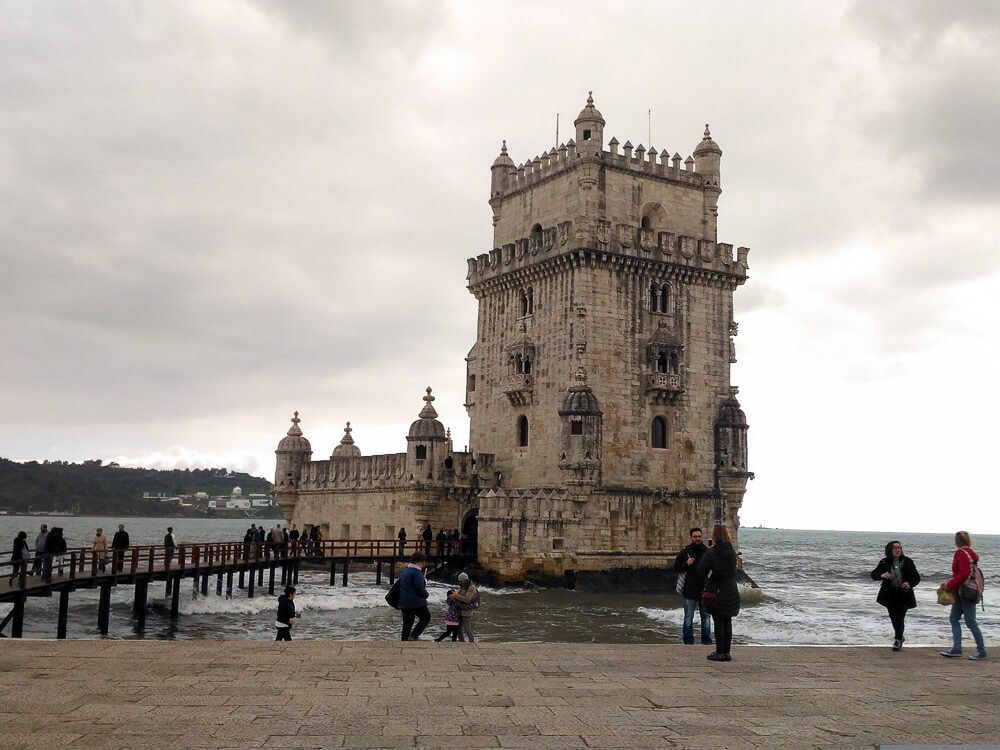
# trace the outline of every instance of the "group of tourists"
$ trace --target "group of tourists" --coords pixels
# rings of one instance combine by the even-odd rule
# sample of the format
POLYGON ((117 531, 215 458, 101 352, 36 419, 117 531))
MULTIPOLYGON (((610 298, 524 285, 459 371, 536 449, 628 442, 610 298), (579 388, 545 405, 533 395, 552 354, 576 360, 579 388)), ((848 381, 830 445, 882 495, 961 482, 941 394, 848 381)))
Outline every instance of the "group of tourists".
POLYGON ((322 532, 318 525, 306 526, 301 532, 295 523, 290 527, 277 524, 268 530, 262 525, 251 524, 243 536, 244 556, 247 559, 273 554, 280 557, 287 557, 290 551, 296 551, 300 554, 315 556, 322 556, 322 532))
MULTIPOLYGON (((968 656, 971 660, 987 659, 987 653, 982 634, 976 619, 976 606, 982 601, 983 579, 978 567, 980 557, 972 548, 968 531, 957 531, 954 536, 955 551, 951 563, 952 577, 940 584, 937 590, 938 603, 950 607, 949 620, 952 632, 952 647, 940 654, 945 657, 954 658, 963 656, 961 623, 963 619, 975 643, 976 651, 968 656)), ((894 635, 892 651, 901 651, 904 640, 905 618, 907 611, 916 607, 914 589, 922 580, 913 560, 904 554, 901 541, 893 540, 886 544, 885 555, 871 572, 871 578, 881 582, 876 601, 887 609, 894 635)))
MULTIPOLYGON (((435 536, 430 524, 425 524, 420 531, 420 541, 417 548, 422 548, 425 556, 430 558, 436 542, 436 556, 440 557, 463 554, 468 551, 464 548, 467 538, 456 528, 449 532, 443 529, 439 530, 435 536)), ((397 535, 399 555, 403 557, 405 553, 408 535, 404 527, 400 529, 397 535)))
MULTIPOLYGON (((426 556, 420 552, 415 552, 400 577, 397 605, 402 617, 401 641, 418 640, 431 619, 428 603, 429 596, 425 576, 426 556)), ((467 572, 461 572, 457 577, 459 589, 448 591, 446 595, 444 621, 446 630, 433 640, 440 642, 450 636, 452 641, 475 642, 473 623, 475 612, 480 607, 480 594, 467 572)))
POLYGON ((693 620, 695 611, 699 613, 701 644, 715 646, 715 650, 706 657, 713 661, 731 661, 732 619, 740 612, 740 597, 737 582, 737 558, 728 529, 720 524, 712 529, 711 546, 704 544, 702 528, 692 528, 689 532, 690 542, 676 557, 674 567, 677 574, 677 591, 683 598, 682 642, 687 645, 694 644, 693 620), (712 623, 715 630, 714 642, 712 636, 712 623), (708 620, 708 614, 712 619, 711 625, 708 620))
MULTIPOLYGON (((43 523, 35 538, 33 547, 29 544, 27 531, 20 531, 15 538, 11 556, 11 573, 9 577, 9 584, 22 575, 29 576, 50 576, 53 572, 60 577, 64 574, 65 559, 68 547, 62 527, 50 527, 43 523)), ((103 573, 106 569, 109 558, 109 544, 102 528, 97 528, 91 547, 95 562, 103 573)), ((124 552, 129 546, 129 536, 122 523, 110 543, 110 549, 114 554, 116 570, 122 570, 124 552)))

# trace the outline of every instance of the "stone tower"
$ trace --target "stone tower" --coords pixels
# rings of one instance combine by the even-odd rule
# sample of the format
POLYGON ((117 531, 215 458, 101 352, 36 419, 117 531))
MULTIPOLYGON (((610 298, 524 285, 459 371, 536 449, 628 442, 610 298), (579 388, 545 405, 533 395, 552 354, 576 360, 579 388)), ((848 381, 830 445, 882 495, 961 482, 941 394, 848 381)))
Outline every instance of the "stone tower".
MULTIPOLYGON (((504 144, 490 171, 495 249, 468 261, 468 286, 479 302, 477 339, 467 359, 467 407, 474 450, 493 455, 504 476, 504 495, 516 491, 550 500, 484 504, 480 511, 480 550, 491 555, 489 523, 498 522, 496 556, 507 555, 503 522, 532 526, 534 513, 548 515, 556 497, 568 499, 577 528, 572 534, 562 523, 555 556, 550 541, 520 547, 520 554, 538 553, 552 572, 587 569, 593 563, 577 554, 586 549, 636 554, 626 567, 653 562, 657 552, 676 551, 684 534, 658 541, 668 529, 722 522, 735 532, 748 474, 746 460, 746 423, 730 385, 734 290, 746 281, 748 249, 717 242, 717 216, 721 185, 721 152, 707 126, 691 157, 611 139, 605 151, 603 118, 590 96, 575 122, 575 138, 515 167, 504 144), (567 566, 553 565, 553 556, 566 558, 567 566), (665 515, 655 509, 668 503, 673 512, 665 515)), ((542 523, 534 532, 548 537, 542 523)))

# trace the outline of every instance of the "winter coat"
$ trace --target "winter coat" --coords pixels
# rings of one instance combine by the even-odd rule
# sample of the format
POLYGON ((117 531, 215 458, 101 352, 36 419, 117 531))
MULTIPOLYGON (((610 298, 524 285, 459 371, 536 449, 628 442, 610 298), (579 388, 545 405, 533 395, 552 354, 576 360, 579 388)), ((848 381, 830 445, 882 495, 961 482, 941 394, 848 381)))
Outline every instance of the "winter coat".
POLYGON ((474 616, 480 599, 479 593, 475 584, 470 581, 466 587, 462 587, 453 596, 453 600, 460 602, 460 611, 461 617, 465 618, 474 616))
POLYGON ((102 533, 101 535, 95 535, 92 545, 92 550, 99 559, 103 559, 107 557, 108 545, 107 537, 102 533))
POLYGON ((278 609, 276 618, 277 622, 287 625, 291 628, 291 619, 295 618, 295 604, 287 595, 283 594, 278 599, 278 609))
POLYGON ((704 592, 714 591, 716 595, 716 605, 709 611, 714 615, 725 617, 736 617, 740 610, 740 595, 736 579, 737 565, 735 551, 731 543, 721 542, 708 549, 697 566, 698 575, 705 579, 704 592))
POLYGON ((952 567, 952 578, 945 583, 945 587, 952 592, 957 592, 958 588, 970 577, 972 570, 970 560, 978 565, 979 557, 977 553, 970 547, 965 546, 957 549, 953 556, 952 567))
POLYGON ((688 599, 700 599, 704 586, 705 580, 698 572, 698 565, 703 556, 707 552, 708 548, 704 543, 690 544, 679 553, 675 561, 674 569, 678 574, 686 572, 685 580, 683 588, 683 598, 688 599), (694 557, 694 563, 687 565, 688 556, 694 557))
POLYGON ((45 554, 64 554, 67 550, 67 545, 61 531, 57 529, 51 529, 45 542, 45 554))
POLYGON ((49 532, 45 531, 46 532, 41 532, 37 535, 35 543, 35 548, 36 554, 42 554, 46 551, 45 548, 46 542, 49 532))
POLYGON ((405 567, 400 577, 399 609, 416 608, 426 606, 426 601, 429 595, 426 586, 426 581, 422 570, 412 562, 405 567))
POLYGON ((27 540, 17 537, 14 541, 11 556, 11 562, 15 563, 28 560, 32 557, 27 540))
MULTIPOLYGON (((902 581, 910 584, 910 589, 893 589, 890 580, 883 579, 876 599, 877 603, 887 608, 895 605, 904 604, 908 610, 917 607, 913 587, 919 584, 921 578, 911 558, 904 555, 901 558, 901 567, 902 581)), ((871 573, 871 579, 876 580, 880 579, 883 573, 891 572, 891 558, 885 557, 879 562, 877 566, 871 573)))
POLYGON ((117 531, 114 536, 112 542, 112 549, 127 549, 130 545, 130 538, 128 532, 123 530, 121 531, 117 531))

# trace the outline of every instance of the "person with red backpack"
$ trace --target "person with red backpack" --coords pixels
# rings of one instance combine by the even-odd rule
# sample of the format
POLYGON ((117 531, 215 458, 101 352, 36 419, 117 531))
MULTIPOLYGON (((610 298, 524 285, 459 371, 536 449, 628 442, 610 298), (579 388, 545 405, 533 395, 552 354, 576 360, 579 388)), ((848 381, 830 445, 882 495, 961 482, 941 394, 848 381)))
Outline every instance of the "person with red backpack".
POLYGON ((966 625, 973 637, 977 648, 976 652, 968 657, 973 660, 987 659, 987 655, 982 634, 976 620, 976 605, 982 597, 982 576, 978 569, 979 556, 971 547, 971 540, 968 531, 957 531, 954 538, 956 549, 952 563, 952 577, 940 585, 939 590, 946 590, 953 595, 954 600, 952 604, 949 619, 952 628, 953 644, 950 650, 941 652, 942 656, 955 658, 962 655, 962 635, 960 620, 964 617, 966 625))

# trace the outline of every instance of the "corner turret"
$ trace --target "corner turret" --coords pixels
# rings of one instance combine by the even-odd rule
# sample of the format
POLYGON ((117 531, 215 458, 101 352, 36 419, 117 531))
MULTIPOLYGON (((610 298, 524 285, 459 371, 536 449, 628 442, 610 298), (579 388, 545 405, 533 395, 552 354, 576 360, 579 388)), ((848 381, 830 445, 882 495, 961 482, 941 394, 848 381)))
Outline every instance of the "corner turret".
POLYGON ((438 414, 433 406, 434 397, 431 388, 427 387, 423 400, 425 404, 416 420, 411 424, 407 438, 407 465, 410 475, 417 481, 431 480, 440 475, 440 468, 447 457, 449 440, 445 428, 437 418, 438 414))
POLYGON ((702 140, 694 151, 695 167, 698 173, 704 175, 704 239, 716 241, 717 233, 718 200, 721 193, 721 160, 722 150, 711 137, 709 126, 706 122, 702 140))
POLYGON ((335 446, 330 459, 360 457, 362 454, 360 449, 356 445, 351 435, 352 429, 349 420, 344 429, 344 435, 339 445, 335 446))
POLYGON ((566 478, 567 485, 599 485, 601 477, 602 413, 597 400, 587 382, 587 374, 581 366, 574 376, 574 385, 569 387, 558 412, 561 423, 561 449, 559 466, 566 478))
POLYGON ((594 102, 591 90, 588 94, 586 106, 580 113, 574 122, 576 129, 576 150, 582 156, 598 156, 603 148, 603 129, 605 121, 599 110, 594 107, 594 102))
POLYGON ((297 410, 291 419, 292 425, 280 442, 276 450, 276 464, 273 494, 286 520, 290 522, 294 509, 302 468, 310 462, 312 454, 311 443, 304 437, 299 425, 300 421, 297 410))

